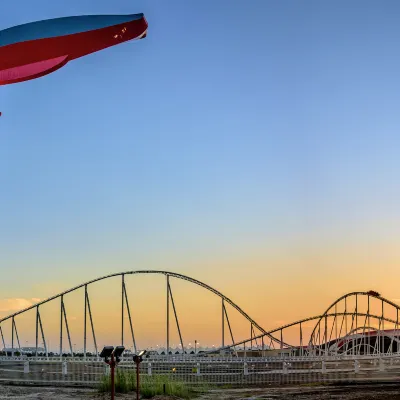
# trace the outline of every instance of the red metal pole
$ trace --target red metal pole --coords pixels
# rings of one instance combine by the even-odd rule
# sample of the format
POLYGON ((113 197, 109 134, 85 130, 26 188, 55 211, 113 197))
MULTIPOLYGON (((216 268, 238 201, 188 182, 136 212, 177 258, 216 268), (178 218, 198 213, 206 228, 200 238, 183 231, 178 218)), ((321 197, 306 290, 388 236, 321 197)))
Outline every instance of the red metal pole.
POLYGON ((115 398, 115 363, 114 356, 112 353, 111 357, 111 361, 110 365, 111 371, 111 400, 114 400, 115 398))
POLYGON ((139 383, 140 379, 139 368, 140 363, 138 362, 136 362, 136 366, 137 382, 137 400, 139 400, 140 396, 140 387, 139 383))

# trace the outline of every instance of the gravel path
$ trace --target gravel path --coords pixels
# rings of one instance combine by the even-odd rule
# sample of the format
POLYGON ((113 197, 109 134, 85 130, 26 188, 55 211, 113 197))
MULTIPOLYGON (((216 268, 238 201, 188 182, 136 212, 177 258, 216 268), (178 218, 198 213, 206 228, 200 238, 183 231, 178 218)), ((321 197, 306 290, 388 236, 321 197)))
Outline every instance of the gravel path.
MULTIPOLYGON (((195 400, 310 400, 324 400, 328 399, 345 400, 400 400, 400 383, 381 385, 383 384, 351 386, 326 387, 281 387, 257 389, 235 389, 210 391, 209 393, 200 396, 195 400)), ((104 400, 109 399, 109 395, 100 394, 93 390, 72 388, 32 387, 0 386, 0 400, 6 399, 23 400, 27 399, 46 400, 70 400, 74 399, 91 400, 104 400)), ((134 394, 127 395, 117 395, 117 399, 134 399, 134 394)), ((153 400, 173 400, 170 398, 159 396, 153 400)))

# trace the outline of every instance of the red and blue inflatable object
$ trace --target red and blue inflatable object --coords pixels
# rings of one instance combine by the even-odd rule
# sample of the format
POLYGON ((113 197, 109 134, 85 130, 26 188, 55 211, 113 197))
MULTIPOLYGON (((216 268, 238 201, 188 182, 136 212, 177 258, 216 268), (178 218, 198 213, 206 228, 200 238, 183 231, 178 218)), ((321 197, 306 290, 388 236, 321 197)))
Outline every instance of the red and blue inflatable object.
POLYGON ((131 15, 97 15, 66 17, 30 23, 13 27, 0 31, 0 85, 12 84, 38 78, 53 72, 64 66, 70 61, 124 42, 136 39, 142 39, 146 37, 148 26, 147 22, 143 14, 133 14, 131 15))

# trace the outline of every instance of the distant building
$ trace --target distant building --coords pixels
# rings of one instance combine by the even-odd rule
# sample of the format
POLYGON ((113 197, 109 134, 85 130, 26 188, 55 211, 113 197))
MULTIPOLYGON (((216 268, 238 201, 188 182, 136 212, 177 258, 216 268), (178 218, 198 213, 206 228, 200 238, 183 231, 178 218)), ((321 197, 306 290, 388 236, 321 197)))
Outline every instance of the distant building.
MULTIPOLYGON (((22 355, 32 355, 36 354, 36 347, 23 347, 19 348, 3 348, 2 352, 5 353, 6 353, 7 356, 12 356, 13 352, 15 356, 15 354, 18 353, 22 355)), ((38 347, 37 350, 38 353, 45 353, 45 349, 41 347, 38 347)))

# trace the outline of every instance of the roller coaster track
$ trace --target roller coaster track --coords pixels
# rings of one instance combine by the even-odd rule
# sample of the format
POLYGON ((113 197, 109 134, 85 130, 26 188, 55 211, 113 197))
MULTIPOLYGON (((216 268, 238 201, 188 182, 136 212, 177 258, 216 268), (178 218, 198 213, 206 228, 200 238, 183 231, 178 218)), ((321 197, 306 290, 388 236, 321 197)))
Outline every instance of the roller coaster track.
MULTIPOLYGON (((214 288, 198 280, 185 275, 168 271, 152 270, 139 270, 137 271, 128 271, 111 274, 91 280, 64 291, 14 313, 0 319, 0 331, 1 329, 1 324, 11 319, 12 321, 12 333, 14 342, 14 325, 17 338, 18 334, 16 330, 15 319, 18 316, 32 310, 37 310, 36 344, 38 341, 38 331, 40 327, 44 343, 44 335, 39 310, 40 306, 53 301, 57 299, 61 299, 61 329, 62 331, 63 318, 67 329, 70 342, 68 327, 68 323, 63 299, 66 295, 83 288, 85 289, 85 344, 86 342, 86 314, 88 309, 93 334, 93 338, 96 343, 94 328, 91 313, 89 299, 87 290, 88 286, 97 282, 118 277, 122 277, 122 315, 124 312, 124 303, 127 308, 129 317, 134 344, 136 348, 131 318, 124 280, 125 276, 142 274, 161 275, 166 276, 167 282, 167 287, 168 309, 171 300, 183 349, 183 343, 171 288, 168 278, 174 278, 189 282, 203 288, 217 296, 222 300, 222 322, 224 330, 224 313, 226 317, 233 342, 233 337, 226 308, 224 303, 228 304, 241 314, 246 320, 250 322, 253 333, 255 328, 264 335, 268 336, 270 340, 282 346, 288 346, 288 343, 281 343, 281 341, 270 334, 241 308, 229 298, 214 288)), ((123 321, 121 330, 123 331, 123 321)), ((71 351, 72 353, 72 346, 70 343, 71 351)), ((123 332, 122 334, 122 343, 123 341, 123 332)), ((167 346, 169 349, 169 342, 167 346)), ((96 349, 97 353, 97 344, 96 349)))
POLYGON ((18 332, 15 319, 20 315, 32 310, 36 310, 36 353, 38 348, 39 330, 47 353, 46 343, 39 308, 45 304, 60 299, 60 352, 62 351, 63 323, 66 327, 71 353, 73 353, 64 300, 64 296, 83 288, 85 292, 84 339, 84 351, 86 355, 87 325, 87 319, 90 322, 94 344, 97 352, 96 336, 91 311, 88 291, 88 287, 97 282, 119 277, 121 278, 122 296, 121 343, 124 344, 124 311, 127 310, 132 337, 135 350, 136 344, 129 305, 125 281, 125 277, 131 275, 161 275, 166 278, 167 288, 167 354, 169 354, 169 308, 171 302, 183 351, 184 346, 170 282, 170 278, 182 280, 201 287, 219 297, 222 302, 222 346, 213 351, 233 349, 251 343, 251 348, 254 341, 258 346, 258 340, 262 340, 264 350, 264 339, 271 341, 267 348, 275 348, 275 343, 281 349, 296 349, 305 347, 322 351, 321 340, 326 352, 329 343, 340 338, 353 338, 353 333, 362 330, 363 335, 366 331, 372 331, 371 320, 378 322, 379 335, 387 335, 383 333, 385 322, 394 325, 395 331, 391 334, 392 342, 400 343, 399 316, 400 306, 374 292, 352 292, 340 297, 335 301, 321 314, 292 322, 270 330, 266 330, 252 318, 240 307, 229 298, 216 289, 198 280, 185 275, 168 271, 154 270, 137 270, 114 273, 91 280, 64 291, 0 319, 0 333, 5 347, 2 325, 7 321, 11 320, 12 328, 12 349, 14 349, 14 333, 20 347, 18 332), (235 341, 233 335, 225 303, 228 304, 247 320, 251 325, 251 337, 241 341, 235 341), (299 327, 300 339, 300 345, 287 343, 284 339, 284 331, 294 327, 299 327), (304 346, 302 329, 304 324, 311 321, 316 321, 306 346, 304 346), (370 299, 379 302, 382 310, 380 315, 370 312, 370 299), (227 321, 231 337, 232 343, 226 346, 224 342, 225 319, 227 321), (396 319, 384 314, 384 305, 391 307, 396 313, 396 319), (367 297, 367 310, 360 309, 359 301, 360 297, 367 297), (348 310, 348 299, 355 300, 355 310, 348 310), (364 324, 359 327, 358 322, 359 318, 364 318, 364 324), (330 336, 328 339, 328 319, 330 323, 330 336), (348 321, 350 317, 351 326, 348 330, 348 321), (339 306, 343 306, 344 310, 338 310, 339 306), (321 327, 325 334, 321 335, 321 327), (338 323, 341 317, 341 325, 338 323), (256 334, 255 329, 260 333, 256 334))
MULTIPOLYGON (((333 319, 333 324, 331 331, 337 326, 339 317, 342 317, 342 327, 344 318, 351 317, 352 327, 350 331, 343 333, 342 339, 347 339, 353 336, 356 331, 362 330, 363 334, 377 329, 380 335, 390 337, 393 342, 400 342, 400 336, 399 305, 377 294, 359 291, 360 292, 351 292, 342 296, 335 301, 321 314, 298 320, 278 327, 268 331, 266 335, 270 336, 277 333, 281 333, 286 329, 298 326, 300 330, 300 337, 302 324, 312 321, 316 321, 315 325, 311 333, 308 345, 309 349, 321 347, 315 343, 318 337, 317 333, 317 329, 321 327, 323 320, 333 319), (372 299, 379 302, 381 307, 382 312, 380 315, 370 312, 370 300, 372 299), (384 304, 394 308, 396 319, 392 318, 384 314, 384 304), (359 305, 359 300, 361 296, 367 297, 367 301, 368 307, 366 311, 361 311, 359 305), (395 334, 383 332, 384 321, 394 325, 395 334), (364 325, 353 328, 354 320, 359 317, 364 318, 364 325), (352 297, 355 301, 355 307, 353 311, 348 311, 348 299, 352 297), (367 321, 377 320, 378 328, 367 325, 367 321), (344 302, 344 311, 337 311, 337 305, 344 302)), ((247 344, 252 340, 265 339, 266 333, 262 333, 249 339, 238 341, 232 344, 225 346, 224 349, 229 349, 239 347, 247 344)), ((299 345, 288 345, 287 348, 298 349, 299 345)), ((327 332, 324 337, 325 343, 329 342, 327 332)), ((337 336, 336 340, 340 339, 337 336)))

